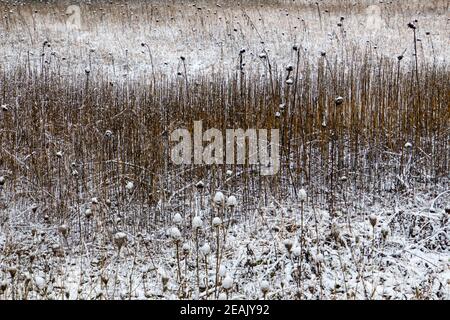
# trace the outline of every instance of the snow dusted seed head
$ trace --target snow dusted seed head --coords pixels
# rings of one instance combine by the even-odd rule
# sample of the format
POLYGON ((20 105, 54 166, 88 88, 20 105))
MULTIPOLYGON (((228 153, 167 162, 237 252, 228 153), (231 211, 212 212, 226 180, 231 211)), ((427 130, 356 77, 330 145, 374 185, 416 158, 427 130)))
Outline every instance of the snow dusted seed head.
POLYGON ((416 26, 411 22, 410 21, 407 25, 409 28, 415 30, 416 28, 416 26))
POLYGON ((217 191, 213 199, 214 204, 216 204, 218 206, 222 206, 224 203, 224 194, 222 192, 218 191, 217 191))
POLYGON ((230 276, 226 276, 223 280, 222 283, 222 287, 227 291, 228 291, 232 288, 233 284, 233 280, 230 276))
POLYGON ((220 265, 219 270, 219 276, 224 277, 226 276, 227 272, 227 270, 225 266, 224 265, 220 265))
POLYGON ((340 230, 338 226, 334 221, 331 226, 331 235, 336 241, 340 239, 340 230))
POLYGON ((323 58, 324 57, 326 56, 326 52, 325 51, 321 51, 320 54, 323 58))
POLYGON ((258 55, 260 59, 264 59, 268 57, 267 56, 265 53, 261 53, 258 55))
POLYGON ((375 227, 377 223, 377 216, 373 214, 369 216, 369 220, 371 225, 373 226, 371 227, 375 227))
POLYGON ((240 51, 240 54, 244 54, 246 51, 245 47, 244 49, 243 47, 240 51))
POLYGON ((63 224, 58 227, 58 231, 65 237, 67 237, 69 231, 69 227, 65 224, 63 224))
POLYGON ((285 104, 280 104, 279 107, 280 110, 284 110, 285 108, 285 104))
POLYGON ((203 222, 201 218, 199 216, 195 216, 192 221, 192 226, 194 229, 198 229, 202 227, 203 226, 203 222))
POLYGON ((237 204, 237 200, 235 196, 233 195, 232 195, 228 197, 227 202, 227 206, 230 207, 235 207, 237 204))
POLYGON ((227 169, 226 174, 228 177, 232 176, 233 172, 232 170, 228 170, 227 169))
POLYGON ((39 290, 43 290, 44 289, 46 284, 45 279, 40 276, 36 276, 35 275, 34 280, 36 286, 39 290))
POLYGON ((345 175, 343 176, 341 176, 339 180, 342 182, 346 182, 348 179, 345 175))
POLYGON ((302 187, 299 191, 298 196, 299 196, 299 200, 302 202, 305 202, 307 199, 307 194, 305 189, 303 188, 302 187))
POLYGON ((57 159, 58 158, 62 158, 63 154, 63 152, 61 151, 57 151, 56 154, 57 159))
POLYGON ((183 220, 181 215, 178 213, 176 213, 173 218, 173 223, 177 225, 180 225, 181 224, 183 220))
POLYGON ((126 244, 127 239, 127 235, 123 232, 117 232, 114 236, 114 242, 115 244, 118 248, 120 250, 122 246, 126 244))
POLYGON ((16 275, 18 270, 17 267, 13 266, 12 266, 7 269, 7 270, 11 277, 12 278, 14 278, 16 275))
POLYGON ((93 197, 91 200, 91 203, 94 205, 98 204, 98 198, 97 197, 93 197))
POLYGON ((182 247, 182 250, 184 255, 188 255, 190 251, 190 247, 188 243, 184 243, 182 247))
POLYGON ((286 80, 286 84, 288 85, 292 85, 294 82, 295 81, 291 78, 290 78, 286 80))
POLYGON ((281 116, 281 114, 278 110, 275 114, 276 119, 277 118, 280 118, 281 116))
POLYGON ((337 106, 341 105, 344 101, 344 98, 340 96, 339 96, 335 98, 335 102, 336 106, 337 106))
POLYGON ((211 249, 209 243, 206 242, 200 249, 201 253, 205 256, 209 255, 211 251, 211 249))
POLYGON ((407 149, 411 149, 412 147, 412 143, 408 142, 406 143, 405 144, 405 148, 407 149))
POLYGON ((316 255, 315 259, 316 263, 320 264, 321 263, 323 262, 324 258, 322 254, 320 253, 316 255))
POLYGON ((106 130, 105 132, 105 136, 109 138, 110 137, 114 134, 113 133, 111 130, 106 130))
POLYGON ((6 280, 1 282, 0 283, 0 294, 3 294, 6 290, 8 286, 8 282, 6 280))
POLYGON ((181 238, 181 233, 177 227, 172 227, 170 231, 170 234, 173 240, 175 241, 179 241, 181 238))
POLYGON ((301 253, 301 251, 300 247, 294 247, 292 251, 292 252, 294 256, 295 257, 299 257, 301 253))
POLYGON ((385 225, 384 225, 381 230, 381 233, 384 240, 386 240, 390 232, 389 227, 385 225))
POLYGON ((164 286, 166 286, 169 280, 169 277, 166 271, 162 269, 159 271, 163 285, 164 286))
POLYGON ((8 106, 5 104, 1 105, 1 107, 2 111, 7 112, 8 110, 8 106))
POLYGON ((292 65, 288 65, 286 68, 286 71, 291 72, 293 71, 293 66, 292 65))
POLYGON ((219 217, 215 217, 212 222, 212 225, 217 228, 218 226, 219 228, 222 223, 222 221, 219 217))
POLYGON ((89 75, 90 74, 90 70, 91 69, 87 68, 85 70, 86 75, 89 75))
POLYGON ((132 181, 128 181, 130 182, 127 182, 126 187, 127 190, 131 191, 134 187, 134 183, 132 181))
POLYGON ((183 56, 180 56, 180 58, 183 62, 184 61, 187 59, 183 56))
POLYGON ((90 209, 86 209, 85 212, 85 217, 88 219, 92 217, 92 210, 90 209))
POLYGON ((292 249, 293 244, 291 240, 289 239, 285 239, 283 242, 283 244, 286 249, 290 254, 292 249))
POLYGON ((270 286, 270 285, 268 281, 267 280, 263 280, 260 285, 260 288, 263 294, 267 294, 268 290, 269 292, 270 286))
POLYGON ((0 186, 3 186, 5 184, 6 180, 4 176, 0 176, 0 186))
POLYGON ((196 188, 199 189, 203 189, 204 187, 204 182, 200 180, 200 181, 196 183, 196 188))

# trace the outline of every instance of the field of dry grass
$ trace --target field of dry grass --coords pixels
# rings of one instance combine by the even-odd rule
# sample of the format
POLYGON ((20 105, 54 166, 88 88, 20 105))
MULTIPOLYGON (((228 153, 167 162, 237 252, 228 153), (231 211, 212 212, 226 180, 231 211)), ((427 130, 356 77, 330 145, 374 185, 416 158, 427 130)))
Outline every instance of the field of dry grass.
POLYGON ((1 9, 0 105, 0 299, 195 299, 448 299, 450 278, 449 102, 448 41, 448 4, 444 1, 394 1, 376 4, 381 15, 369 16, 370 1, 344 1, 199 2, 96 2, 80 6, 81 20, 68 25, 73 13, 67 10, 68 4, 2 1, 1 9), (170 158, 170 133, 177 128, 193 129, 193 122, 202 119, 204 128, 260 128, 280 130, 280 173, 262 177, 256 165, 175 165, 170 158))

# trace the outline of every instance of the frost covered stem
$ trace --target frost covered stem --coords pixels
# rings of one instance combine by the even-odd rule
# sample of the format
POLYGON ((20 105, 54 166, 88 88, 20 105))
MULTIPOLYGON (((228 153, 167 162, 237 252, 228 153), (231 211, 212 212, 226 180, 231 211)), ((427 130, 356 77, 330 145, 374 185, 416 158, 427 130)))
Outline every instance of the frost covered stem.
POLYGON ((195 230, 195 234, 196 252, 196 267, 197 285, 198 290, 200 287, 200 283, 199 266, 199 248, 198 233, 199 228, 196 228, 195 230))
POLYGON ((304 235, 304 200, 302 200, 301 203, 301 229, 300 248, 299 268, 299 276, 300 294, 300 298, 303 294, 302 275, 302 265, 303 255, 304 235))
POLYGON ((175 241, 176 249, 176 253, 177 267, 177 271, 178 281, 181 282, 181 269, 180 262, 179 245, 180 241, 175 241))
POLYGON ((216 252, 216 265, 215 284, 215 296, 217 299, 218 295, 218 290, 219 274, 220 256, 220 226, 217 226, 216 229, 216 242, 217 247, 216 252))
POLYGON ((205 296, 207 300, 209 294, 208 289, 208 283, 209 279, 208 274, 208 262, 207 255, 205 255, 205 296))

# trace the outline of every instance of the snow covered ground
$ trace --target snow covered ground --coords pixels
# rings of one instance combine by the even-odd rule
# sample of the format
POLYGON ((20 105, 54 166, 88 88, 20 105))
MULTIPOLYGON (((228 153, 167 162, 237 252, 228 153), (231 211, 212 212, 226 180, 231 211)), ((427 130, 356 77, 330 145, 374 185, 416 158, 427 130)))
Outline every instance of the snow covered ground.
MULTIPOLYGON (((228 217, 219 226, 211 225, 209 218, 211 207, 195 210, 201 219, 201 226, 189 222, 191 216, 175 215, 167 230, 117 234, 108 230, 92 233, 88 240, 78 244, 77 236, 59 226, 34 222, 33 206, 22 204, 12 207, 3 205, 0 245, 2 249, 0 274, 1 284, 0 298, 53 299, 176 299, 180 298, 209 299, 222 298, 237 299, 370 299, 450 299, 450 267, 449 192, 430 191, 425 189, 391 199, 373 201, 367 197, 367 203, 360 203, 354 208, 345 206, 332 218, 326 210, 305 201, 302 226, 302 202, 292 201, 281 203, 275 201, 233 221, 228 228, 228 217), (228 290, 223 289, 225 278, 233 283, 228 290), (217 266, 217 234, 219 234, 219 263, 217 266), (218 290, 216 291, 216 273, 218 277, 218 290), (174 234, 174 226, 181 234, 174 234), (208 278, 208 292, 205 282, 208 278), (197 284, 197 271, 200 278, 197 284)), ((234 217, 239 216, 239 198, 234 217)), ((93 231, 94 225, 87 223, 87 229, 93 231)))

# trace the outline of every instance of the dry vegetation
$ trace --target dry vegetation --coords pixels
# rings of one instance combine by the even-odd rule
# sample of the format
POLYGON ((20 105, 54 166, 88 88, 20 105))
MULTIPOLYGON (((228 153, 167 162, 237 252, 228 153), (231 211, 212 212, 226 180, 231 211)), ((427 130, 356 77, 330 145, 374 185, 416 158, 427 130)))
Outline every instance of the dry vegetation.
POLYGON ((1 2, 0 43, 5 56, 0 59, 0 299, 225 298, 326 299, 436 299, 449 298, 449 118, 448 25, 448 3, 437 1, 418 2, 394 1, 382 5, 384 28, 366 37, 363 19, 369 1, 345 2, 331 1, 290 3, 281 1, 262 4, 225 1, 220 6, 204 3, 93 2, 82 6, 82 30, 67 30, 64 3, 1 2), (261 176, 256 166, 175 166, 170 161, 169 133, 181 127, 192 129, 193 121, 202 119, 204 128, 280 128, 282 169, 276 176, 261 176))

